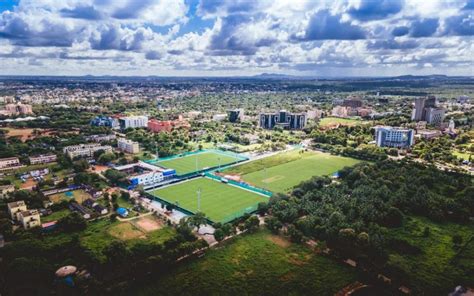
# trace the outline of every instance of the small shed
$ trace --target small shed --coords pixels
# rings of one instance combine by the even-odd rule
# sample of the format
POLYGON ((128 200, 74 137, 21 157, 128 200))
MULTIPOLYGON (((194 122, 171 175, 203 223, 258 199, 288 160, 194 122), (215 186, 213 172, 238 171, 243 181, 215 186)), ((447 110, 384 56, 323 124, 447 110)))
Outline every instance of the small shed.
POLYGON ((128 216, 128 210, 122 207, 119 207, 116 211, 118 215, 124 218, 128 216))

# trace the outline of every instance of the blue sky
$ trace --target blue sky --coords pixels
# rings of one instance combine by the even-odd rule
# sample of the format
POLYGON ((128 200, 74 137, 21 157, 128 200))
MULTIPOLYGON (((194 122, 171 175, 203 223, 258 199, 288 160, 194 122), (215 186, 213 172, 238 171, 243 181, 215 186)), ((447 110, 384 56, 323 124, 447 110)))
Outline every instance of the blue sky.
POLYGON ((225 76, 270 73, 323 76, 386 76, 412 74, 474 75, 473 59, 474 53, 474 0, 232 0, 54 0, 0 0, 0 62, 3 74, 70 75, 128 75, 225 76))

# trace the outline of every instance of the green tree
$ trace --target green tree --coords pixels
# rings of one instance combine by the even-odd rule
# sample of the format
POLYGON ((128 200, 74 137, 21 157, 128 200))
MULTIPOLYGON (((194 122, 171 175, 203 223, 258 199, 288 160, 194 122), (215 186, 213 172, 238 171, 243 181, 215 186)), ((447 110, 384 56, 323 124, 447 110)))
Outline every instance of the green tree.
POLYGON ((265 224, 270 231, 275 234, 278 234, 280 230, 283 226, 281 222, 275 217, 267 217, 265 220, 265 224))
POLYGON ((246 219, 245 221, 240 227, 241 230, 246 230, 249 232, 253 232, 257 230, 259 226, 259 222, 260 222, 257 216, 253 215, 246 219))
POLYGON ((83 230, 87 227, 87 223, 83 217, 78 213, 77 212, 73 212, 68 215, 58 220, 58 226, 66 232, 74 232, 83 230))
POLYGON ((97 161, 102 164, 106 164, 111 162, 116 159, 116 155, 113 153, 104 153, 98 157, 97 161))
POLYGON ((199 230, 202 224, 203 225, 207 224, 207 219, 204 213, 202 212, 198 212, 189 218, 189 224, 194 226, 197 227, 198 232, 199 230))
POLYGON ((107 169, 109 170, 105 171, 104 175, 113 185, 128 184, 127 176, 125 173, 115 170, 111 169, 107 169))
POLYGON ((88 162, 84 159, 82 159, 75 161, 73 164, 73 168, 76 173, 85 172, 90 166, 88 162))
POLYGON ((224 231, 221 229, 216 229, 214 233, 214 237, 218 242, 222 241, 225 237, 224 231))

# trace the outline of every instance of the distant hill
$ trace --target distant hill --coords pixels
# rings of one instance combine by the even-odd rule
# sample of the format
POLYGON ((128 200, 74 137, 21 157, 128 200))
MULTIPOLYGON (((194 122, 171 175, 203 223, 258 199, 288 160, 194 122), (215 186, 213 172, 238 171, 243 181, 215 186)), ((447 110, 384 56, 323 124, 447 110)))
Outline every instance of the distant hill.
POLYGON ((261 74, 252 76, 252 78, 263 79, 297 79, 301 78, 300 76, 296 76, 283 74, 271 73, 263 73, 261 74))
POLYGON ((394 79, 407 80, 411 80, 428 79, 441 79, 452 78, 446 75, 436 74, 432 74, 434 75, 426 75, 422 76, 412 75, 406 75, 391 77, 394 79))

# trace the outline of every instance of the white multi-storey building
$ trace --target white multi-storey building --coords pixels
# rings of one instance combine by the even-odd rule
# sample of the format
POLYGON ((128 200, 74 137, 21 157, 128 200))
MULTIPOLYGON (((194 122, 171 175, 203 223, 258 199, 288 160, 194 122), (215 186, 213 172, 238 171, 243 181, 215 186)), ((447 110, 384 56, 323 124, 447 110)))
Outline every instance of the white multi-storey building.
POLYGON ((45 155, 33 156, 29 157, 29 161, 31 165, 38 164, 44 164, 54 162, 57 160, 57 156, 54 154, 47 154, 49 155, 45 155))
POLYGON ((114 134, 106 135, 108 134, 103 134, 99 135, 95 135, 87 136, 85 139, 88 141, 96 142, 97 143, 109 141, 112 141, 116 139, 116 135, 114 134))
POLYGON ((22 212, 27 210, 27 207, 24 201, 14 201, 16 202, 11 202, 7 204, 8 211, 10 215, 12 220, 19 220, 19 214, 22 212))
POLYGON ((30 210, 23 211, 18 215, 19 217, 19 221, 23 226, 24 229, 29 229, 35 227, 39 227, 41 224, 40 215, 38 210, 34 209, 30 210))
POLYGON ((117 142, 118 148, 120 150, 124 152, 132 154, 139 153, 140 149, 139 148, 139 143, 125 138, 119 138, 117 142))
POLYGON ((99 144, 93 143, 95 144, 83 144, 71 146, 68 146, 63 148, 63 152, 68 155, 69 158, 73 159, 77 157, 84 157, 88 158, 93 157, 95 151, 103 150, 106 152, 112 152, 112 147, 107 145, 103 146, 99 144))
POLYGON ((146 189, 154 186, 164 181, 172 178, 176 176, 176 171, 172 169, 166 169, 159 167, 140 161, 139 162, 115 167, 115 170, 126 173, 130 182, 130 187, 133 188, 139 185, 141 185, 146 189))
POLYGON ((148 116, 131 116, 127 117, 123 117, 119 119, 120 128, 122 129, 133 128, 138 128, 147 127, 148 123, 148 116))
POLYGON ((15 169, 16 168, 22 167, 18 157, 11 157, 9 158, 4 158, 0 159, 0 171, 3 170, 15 169))
POLYGON ((410 129, 406 129, 397 127, 383 126, 376 126, 375 129, 375 138, 377 146, 382 147, 408 148, 414 144, 414 130, 410 129))

